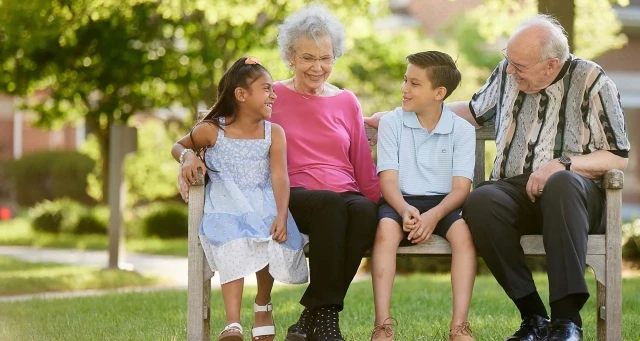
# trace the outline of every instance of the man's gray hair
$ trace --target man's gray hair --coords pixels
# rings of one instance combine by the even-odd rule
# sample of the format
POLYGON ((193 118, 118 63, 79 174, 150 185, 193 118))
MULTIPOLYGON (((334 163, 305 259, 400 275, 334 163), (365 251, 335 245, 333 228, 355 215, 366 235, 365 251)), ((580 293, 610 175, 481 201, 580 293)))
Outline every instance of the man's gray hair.
POLYGON ((338 58, 343 55, 346 49, 346 39, 344 27, 340 21, 327 9, 323 6, 317 4, 305 7, 287 17, 283 23, 279 26, 279 33, 277 39, 279 50, 279 54, 284 62, 289 65, 288 55, 293 52, 295 44, 301 37, 305 37, 313 39, 317 42, 319 38, 327 35, 331 38, 333 49, 333 57, 338 58))
POLYGON ((542 29, 542 34, 541 38, 542 42, 541 51, 541 60, 552 58, 558 58, 562 62, 566 61, 569 57, 570 51, 566 32, 555 17, 545 14, 538 14, 521 23, 516 30, 516 32, 526 29, 534 27, 542 29))

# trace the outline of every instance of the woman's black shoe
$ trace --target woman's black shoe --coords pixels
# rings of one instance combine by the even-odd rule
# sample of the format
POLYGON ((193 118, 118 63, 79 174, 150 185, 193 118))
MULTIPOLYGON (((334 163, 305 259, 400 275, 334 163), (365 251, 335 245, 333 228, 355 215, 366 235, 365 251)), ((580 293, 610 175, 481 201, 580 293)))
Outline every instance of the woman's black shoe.
POLYGON ((315 313, 305 308, 302 313, 298 321, 293 325, 288 328, 287 332, 287 336, 285 337, 285 341, 310 341, 312 338, 315 313))
POLYGON ((344 341, 344 338, 342 337, 339 325, 339 306, 323 306, 314 310, 315 314, 315 328, 312 341, 344 341))

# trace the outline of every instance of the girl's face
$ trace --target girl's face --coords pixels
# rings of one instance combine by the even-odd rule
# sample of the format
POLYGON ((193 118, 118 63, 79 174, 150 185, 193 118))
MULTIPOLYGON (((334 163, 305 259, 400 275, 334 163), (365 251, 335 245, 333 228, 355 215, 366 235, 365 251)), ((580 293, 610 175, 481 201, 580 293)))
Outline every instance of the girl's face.
POLYGON ((289 60, 294 71, 296 86, 298 91, 311 92, 321 89, 331 73, 335 62, 333 51, 332 41, 329 35, 325 35, 320 37, 317 41, 312 38, 306 37, 300 37, 296 43, 295 48, 289 55, 289 60))
POLYGON ((267 73, 263 72, 255 81, 249 85, 249 88, 242 92, 240 103, 239 103, 244 112, 255 114, 255 118, 263 119, 267 119, 271 116, 273 103, 277 97, 273 90, 273 82, 271 76, 267 73))

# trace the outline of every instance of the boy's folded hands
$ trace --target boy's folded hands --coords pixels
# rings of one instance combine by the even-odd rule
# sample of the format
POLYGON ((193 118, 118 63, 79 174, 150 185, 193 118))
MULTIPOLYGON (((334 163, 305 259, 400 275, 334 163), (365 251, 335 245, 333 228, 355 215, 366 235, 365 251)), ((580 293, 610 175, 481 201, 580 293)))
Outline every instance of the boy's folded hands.
POLYGON ((403 229, 405 232, 409 232, 416 228, 421 218, 420 213, 418 209, 408 204, 402 213, 403 225, 403 229))
POLYGON ((408 236, 408 240, 415 244, 420 244, 425 242, 429 239, 436 227, 439 221, 435 214, 432 210, 428 210, 428 211, 421 214, 419 220, 415 226, 411 231, 408 236))

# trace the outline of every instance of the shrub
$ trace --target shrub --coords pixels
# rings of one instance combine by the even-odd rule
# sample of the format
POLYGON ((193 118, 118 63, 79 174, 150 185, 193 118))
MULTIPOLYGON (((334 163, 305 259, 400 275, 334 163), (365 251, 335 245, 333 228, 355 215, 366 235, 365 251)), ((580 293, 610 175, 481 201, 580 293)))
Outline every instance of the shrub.
POLYGON ((36 216, 32 221, 32 226, 33 230, 40 232, 53 233, 60 233, 62 224, 62 216, 60 212, 44 212, 36 216))
POLYGON ((72 232, 77 235, 92 234, 100 234, 105 235, 108 229, 109 213, 108 209, 105 207, 95 207, 87 210, 80 216, 72 232))
POLYGON ((18 205, 31 206, 43 200, 53 200, 65 197, 87 204, 93 203, 92 199, 87 195, 87 177, 96 163, 89 157, 76 151, 45 151, 26 155, 19 159, 7 162, 4 170, 13 182, 16 189, 18 205))
POLYGON ((153 205, 153 207, 144 219, 143 224, 146 236, 154 236, 165 239, 174 238, 183 238, 188 236, 188 209, 186 205, 177 203, 160 203, 153 205))
POLYGON ((38 204, 30 210, 30 215, 32 219, 32 228, 36 231, 40 232, 57 233, 65 232, 70 234, 74 230, 80 216, 84 213, 85 209, 80 203, 65 198, 53 201, 46 200, 38 204))

